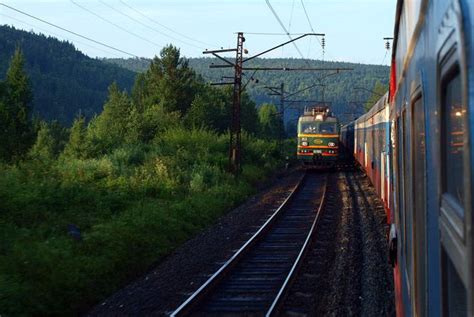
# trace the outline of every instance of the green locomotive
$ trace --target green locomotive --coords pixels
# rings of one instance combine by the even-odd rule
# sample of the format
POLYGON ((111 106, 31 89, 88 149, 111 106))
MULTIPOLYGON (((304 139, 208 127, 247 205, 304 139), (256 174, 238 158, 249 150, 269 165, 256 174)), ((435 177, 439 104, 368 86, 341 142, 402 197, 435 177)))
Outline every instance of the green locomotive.
POLYGON ((338 157, 339 143, 339 124, 337 118, 333 115, 328 106, 315 106, 305 110, 303 115, 299 117, 298 124, 297 159, 305 164, 310 164, 320 166, 333 166, 338 157))

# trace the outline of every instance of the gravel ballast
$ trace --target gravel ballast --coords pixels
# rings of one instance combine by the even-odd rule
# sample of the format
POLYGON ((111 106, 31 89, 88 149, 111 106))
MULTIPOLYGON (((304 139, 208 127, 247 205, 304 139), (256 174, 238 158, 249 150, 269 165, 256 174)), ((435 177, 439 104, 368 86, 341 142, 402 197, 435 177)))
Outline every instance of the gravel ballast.
MULTIPOLYGON (((280 311, 280 315, 309 316, 394 316, 393 276, 391 268, 388 262, 386 234, 386 221, 384 209, 368 179, 362 172, 352 169, 331 173, 327 202, 321 220, 321 230, 315 234, 311 249, 308 253, 280 311)), ((183 245, 161 263, 146 274, 110 297, 91 311, 89 316, 134 315, 153 315, 164 316, 172 312, 196 290, 251 237, 285 199, 304 173, 300 170, 296 170, 276 179, 274 185, 263 190, 243 204, 218 220, 216 224, 183 245)))
POLYGON ((309 316, 395 316, 392 270, 388 262, 388 249, 386 237, 386 218, 384 209, 368 179, 363 173, 357 170, 349 170, 344 172, 335 173, 328 192, 327 203, 311 247, 280 311, 280 315, 309 316))

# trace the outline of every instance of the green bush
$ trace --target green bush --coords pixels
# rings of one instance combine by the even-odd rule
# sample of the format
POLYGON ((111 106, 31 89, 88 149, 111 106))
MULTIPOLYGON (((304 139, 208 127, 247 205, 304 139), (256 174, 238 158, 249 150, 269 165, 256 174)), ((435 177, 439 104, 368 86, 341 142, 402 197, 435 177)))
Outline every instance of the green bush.
POLYGON ((235 178, 226 171, 228 137, 203 129, 178 128, 162 130, 149 144, 140 143, 123 145, 86 159, 65 155, 46 161, 32 160, 13 165, 0 164, 0 295, 0 313, 7 315, 76 315, 82 313, 143 272, 174 249, 253 193, 256 184, 282 165, 275 141, 264 141, 245 135, 242 140, 244 151, 244 163, 241 177, 235 178), (77 226, 81 233, 81 240, 76 240, 67 232, 70 224, 77 226))

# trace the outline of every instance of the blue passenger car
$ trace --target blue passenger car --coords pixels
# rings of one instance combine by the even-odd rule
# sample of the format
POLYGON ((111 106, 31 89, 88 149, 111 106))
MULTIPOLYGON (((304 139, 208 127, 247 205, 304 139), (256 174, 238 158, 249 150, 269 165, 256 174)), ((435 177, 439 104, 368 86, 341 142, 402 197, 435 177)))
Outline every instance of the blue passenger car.
POLYGON ((390 234, 391 258, 394 268, 397 316, 474 316, 474 244, 473 231, 474 227, 473 206, 474 156, 472 152, 474 140, 474 0, 421 0, 405 1, 399 0, 397 7, 389 93, 384 107, 380 101, 365 115, 354 122, 354 155, 371 179, 385 202, 391 227, 390 234), (383 107, 388 112, 383 119, 375 117, 383 107), (384 174, 387 186, 380 185, 384 174))

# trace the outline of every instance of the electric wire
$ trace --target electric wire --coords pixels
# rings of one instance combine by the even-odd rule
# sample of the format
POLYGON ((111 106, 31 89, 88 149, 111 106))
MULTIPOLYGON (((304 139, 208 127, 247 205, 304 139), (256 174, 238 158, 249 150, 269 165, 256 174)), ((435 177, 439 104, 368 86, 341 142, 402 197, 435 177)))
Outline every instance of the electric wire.
MULTIPOLYGON (((268 36, 266 35, 275 36, 287 36, 288 34, 288 33, 280 33, 262 32, 243 32, 244 34, 249 35, 263 35, 268 36)), ((289 33, 290 34, 288 35, 300 36, 306 34, 304 33, 289 33)), ((238 33, 233 33, 236 34, 238 33)))
MULTIPOLYGON (((317 33, 315 32, 310 19, 305 5, 303 0, 300 0, 301 4, 305 14, 307 20, 310 27, 310 29, 313 33, 317 33)), ((318 40, 322 48, 323 48, 321 41, 320 41, 318 37, 318 40)))
MULTIPOLYGON (((269 1, 270 0, 265 0, 267 5, 280 25, 287 35, 290 40, 293 40, 292 36, 290 34, 278 15, 274 9, 269 1)), ((292 42, 293 45, 299 54, 301 58, 305 60, 305 58, 299 48, 296 44, 295 42, 292 42)))
POLYGON ((180 42, 184 44, 202 50, 206 48, 198 46, 179 39, 175 37, 169 35, 146 24, 135 18, 131 16, 112 6, 101 0, 99 0, 100 3, 114 11, 141 25, 157 33, 172 39, 180 42))
MULTIPOLYGON (((43 28, 37 26, 11 16, 1 13, 0 14, 0 15, 5 17, 23 24, 33 28, 36 29, 41 30, 47 33, 47 34, 51 34, 57 36, 58 39, 62 38, 63 39, 73 42, 73 40, 69 38, 59 34, 43 28)), ((120 55, 104 50, 92 45, 85 43, 81 41, 75 40, 74 42, 84 45, 96 50, 100 51, 104 53, 110 54, 116 57, 121 57, 120 55)))
POLYGON ((293 0, 292 3, 292 7, 290 13, 290 17, 289 21, 288 30, 291 31, 292 22, 294 10, 295 2, 295 0, 293 0))
MULTIPOLYGON (((305 5, 303 0, 300 0, 301 4, 307 20, 310 27, 310 29, 313 33, 317 33, 314 30, 313 26, 310 19, 305 5)), ((322 43, 320 39, 317 36, 317 39, 323 51, 323 60, 324 62, 325 48, 322 43)))
MULTIPOLYGON (((290 17, 288 25, 288 31, 291 32, 292 21, 293 17, 295 2, 295 0, 292 1, 292 6, 290 14, 290 17)), ((284 53, 285 47, 283 46, 281 51, 282 55, 282 59, 284 57, 284 53)), ((288 63, 289 62, 286 62, 286 66, 288 63)))
POLYGON ((147 38, 143 37, 142 36, 130 31, 123 27, 103 17, 91 10, 79 4, 73 0, 70 0, 71 4, 72 3, 83 10, 93 15, 103 21, 114 26, 119 29, 133 36, 157 47, 161 49, 162 45, 159 44, 149 40, 147 38))
POLYGON ((80 34, 57 25, 40 18, 10 6, 3 3, 0 3, 0 5, 24 15, 41 22, 61 30, 68 33, 72 34, 76 36, 92 42, 102 46, 127 55, 134 57, 139 58, 139 56, 125 51, 114 47, 110 45, 101 42, 80 34))
POLYGON ((217 47, 217 45, 210 44, 193 38, 177 31, 176 31, 169 27, 152 19, 140 11, 136 9, 124 1, 123 0, 119 0, 122 4, 131 10, 143 17, 151 22, 164 28, 171 32, 181 36, 187 39, 201 44, 206 46, 213 47, 217 47))
POLYGON ((381 65, 384 65, 385 60, 388 54, 389 50, 386 50, 384 57, 382 61, 381 65))

